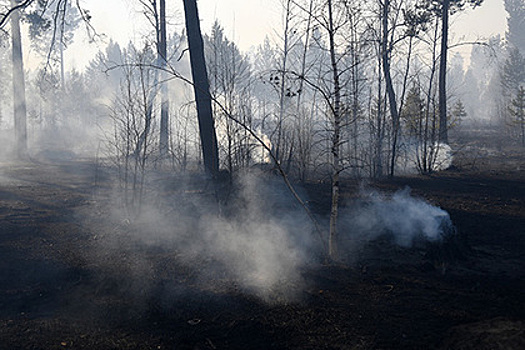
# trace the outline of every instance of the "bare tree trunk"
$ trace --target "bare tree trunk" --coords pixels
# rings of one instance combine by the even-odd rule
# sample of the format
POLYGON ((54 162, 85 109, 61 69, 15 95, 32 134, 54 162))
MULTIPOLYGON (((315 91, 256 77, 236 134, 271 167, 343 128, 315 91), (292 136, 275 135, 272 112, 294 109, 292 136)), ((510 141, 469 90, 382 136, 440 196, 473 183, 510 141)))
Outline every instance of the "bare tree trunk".
POLYGON ((441 18, 442 25, 441 50, 439 72, 439 142, 448 143, 447 116, 447 105, 446 82, 447 56, 448 48, 449 13, 450 0, 443 0, 442 11, 442 20, 441 18))
POLYGON ((64 45, 61 37, 60 45, 59 43, 60 61, 60 69, 61 85, 61 89, 64 93, 65 89, 65 72, 64 53, 64 45))
POLYGON ((156 87, 158 83, 158 75, 159 73, 157 69, 154 74, 154 88, 151 89, 149 96, 148 103, 148 107, 145 113, 145 126, 140 135, 139 140, 136 145, 136 148, 134 154, 135 157, 139 157, 143 147, 145 147, 146 140, 149 136, 151 130, 151 126, 153 121, 153 105, 157 91, 156 87))
POLYGON ((335 31, 334 27, 332 1, 328 0, 328 8, 329 20, 328 27, 330 55, 334 88, 333 122, 333 130, 331 150, 332 158, 332 194, 329 230, 329 257, 334 261, 337 257, 337 226, 340 192, 340 181, 339 183, 341 168, 340 141, 341 125, 341 113, 340 109, 341 99, 341 91, 337 61, 335 50, 335 31))
POLYGON ((386 90, 388 96, 390 111, 393 127, 392 152, 390 162, 389 176, 394 176, 395 170, 395 161, 397 156, 396 152, 397 148, 397 143, 399 131, 399 115, 396 98, 391 76, 390 58, 391 50, 388 35, 388 22, 390 10, 390 0, 385 0, 383 5, 382 18, 383 23, 381 45, 383 73, 385 78, 386 90))
MULTIPOLYGON (((14 115, 14 122, 16 146, 16 150, 18 158, 25 158, 27 155, 27 141, 26 112, 25 79, 23 60, 20 27, 20 10, 18 9, 11 13, 11 27, 12 31, 11 35, 12 41, 12 57, 13 79, 13 91, 14 95, 13 99, 14 115)), ((18 4, 18 0, 11 0, 11 6, 14 7, 18 4)))
POLYGON ((409 42, 408 51, 406 55, 406 65, 403 80, 402 90, 400 98, 399 115, 400 116, 403 114, 405 99, 407 89, 409 74, 410 76, 410 64, 412 60, 413 42, 413 36, 409 37, 409 42))
MULTIPOLYGON (((298 115, 296 128, 298 131, 298 152, 298 157, 297 161, 298 173, 299 178, 302 182, 306 181, 311 151, 311 118, 304 114, 301 107, 303 100, 302 101, 304 87, 304 83, 303 79, 299 79, 299 85, 297 102, 296 106, 298 115)), ((304 47, 301 58, 301 76, 305 76, 306 72, 307 55, 309 51, 311 31, 312 31, 313 9, 314 1, 310 0, 309 4, 308 17, 306 26, 304 47)))
POLYGON ((384 109, 383 107, 384 103, 382 87, 382 76, 381 72, 382 62, 382 56, 381 54, 378 60, 377 91, 377 99, 375 120, 374 147, 374 167, 373 176, 376 178, 383 176, 383 159, 382 155, 383 151, 384 125, 383 121, 384 115, 384 109))
POLYGON ((205 168, 214 178, 218 173, 219 165, 217 141, 215 131, 210 92, 205 60, 203 42, 200 27, 197 5, 195 0, 184 0, 185 19, 190 55, 190 61, 196 101, 199 124, 199 129, 205 168))
MULTIPOLYGON (((422 171, 426 173, 431 171, 432 167, 431 166, 429 154, 429 147, 434 140, 431 140, 431 134, 433 134, 430 123, 431 111, 436 111, 435 110, 435 101, 433 104, 433 95, 435 94, 434 85, 434 78, 436 74, 437 65, 436 62, 438 34, 437 19, 434 33, 434 37, 432 49, 432 62, 429 80, 425 110, 424 130, 420 134, 422 138, 423 143, 422 156, 421 155, 417 158, 422 158, 422 171)), ((435 115, 435 112, 431 113, 435 115)))
POLYGON ((285 116, 285 84, 287 65, 288 61, 289 47, 289 31, 291 12, 290 8, 291 6, 291 0, 287 0, 286 6, 284 38, 284 42, 282 62, 280 81, 280 87, 279 94, 280 92, 279 110, 279 114, 277 134, 277 144, 275 150, 276 157, 279 162, 281 162, 283 157, 282 155, 283 151, 283 128, 285 116))
MULTIPOLYGON (((162 82, 161 91, 161 111, 159 143, 159 149, 161 158, 165 158, 169 150, 169 110, 168 87, 167 82, 161 78, 162 82)), ((166 21, 166 11, 165 0, 159 0, 159 6, 160 28, 158 44, 158 58, 162 71, 162 76, 165 76, 164 70, 165 70, 167 63, 167 44, 166 21)))

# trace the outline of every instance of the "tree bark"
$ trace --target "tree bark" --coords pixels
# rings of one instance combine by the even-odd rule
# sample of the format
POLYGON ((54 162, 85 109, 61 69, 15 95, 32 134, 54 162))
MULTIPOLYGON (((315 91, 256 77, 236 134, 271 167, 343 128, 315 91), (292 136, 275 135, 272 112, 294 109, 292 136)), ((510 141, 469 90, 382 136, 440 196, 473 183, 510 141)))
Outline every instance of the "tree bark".
POLYGON ((389 176, 394 176, 395 170, 395 162, 397 155, 397 143, 399 131, 399 113, 397 107, 396 97, 391 76, 390 55, 390 51, 388 35, 388 21, 390 10, 390 0, 385 0, 383 4, 382 19, 382 39, 381 43, 382 61, 383 73, 385 78, 386 90, 388 96, 390 112, 391 114, 393 128, 392 151, 390 162, 389 176))
MULTIPOLYGON (((159 144, 160 156, 163 158, 167 156, 169 149, 169 109, 168 86, 166 81, 162 78, 161 95, 161 108, 160 131, 159 144)), ((160 29, 158 45, 158 57, 160 65, 162 69, 162 76, 165 76, 165 69, 167 65, 167 41, 166 18, 166 11, 165 0, 159 0, 160 29)))
MULTIPOLYGON (((11 25, 12 51, 13 85, 13 91, 14 95, 13 99, 14 115, 14 122, 16 146, 16 150, 18 158, 25 158, 27 155, 27 141, 26 112, 25 79, 20 28, 20 10, 17 9, 11 13, 11 25)), ((13 8, 18 5, 18 0, 11 0, 11 5, 13 8)))
POLYGON ((443 0, 441 17, 442 27, 441 46, 441 50, 439 72, 439 141, 443 143, 448 143, 447 111, 446 77, 447 62, 448 42, 449 16, 450 0, 443 0))
POLYGON ((341 113, 340 107, 341 101, 341 88, 339 78, 339 74, 335 49, 335 31, 334 27, 332 1, 328 0, 328 5, 329 21, 328 26, 329 44, 334 90, 333 121, 332 150, 331 148, 332 158, 332 189, 331 208, 329 230, 329 257, 333 260, 337 260, 337 225, 339 204, 340 190, 341 154, 340 153, 341 113))
POLYGON ((284 36, 284 42, 282 62, 280 78, 279 101, 279 114, 277 134, 277 143, 275 148, 275 152, 277 160, 281 162, 283 157, 282 153, 284 153, 282 149, 283 147, 283 130, 285 115, 285 91, 286 87, 285 83, 287 66, 288 61, 289 47, 289 31, 291 12, 291 0, 287 0, 286 6, 284 36))
POLYGON ((218 174, 219 165, 217 139, 216 138, 209 85, 205 61, 203 41, 201 33, 197 5, 195 0, 184 0, 184 4, 186 28, 190 55, 190 61, 196 101, 200 136, 205 169, 214 177, 218 174))

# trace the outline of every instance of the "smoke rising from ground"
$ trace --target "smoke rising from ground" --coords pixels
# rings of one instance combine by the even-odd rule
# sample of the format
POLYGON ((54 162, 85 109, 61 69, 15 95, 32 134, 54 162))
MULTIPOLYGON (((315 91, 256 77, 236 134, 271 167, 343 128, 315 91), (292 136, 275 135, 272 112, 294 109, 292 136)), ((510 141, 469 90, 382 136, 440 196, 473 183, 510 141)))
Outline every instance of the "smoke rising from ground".
POLYGON ((422 199, 411 196, 410 189, 406 188, 395 193, 391 197, 374 191, 362 191, 360 200, 350 207, 345 209, 342 215, 341 224, 344 229, 346 237, 354 249, 367 242, 385 235, 389 236, 394 243, 402 247, 411 247, 416 241, 428 241, 433 242, 441 240, 447 234, 453 231, 453 226, 448 213, 444 210, 429 203, 422 199))
MULTIPOLYGON (((179 181, 177 185, 170 181, 165 182, 155 191, 151 191, 149 204, 143 206, 141 213, 137 218, 127 218, 122 211, 114 209, 110 219, 120 223, 118 227, 98 240, 97 253, 104 251, 107 256, 118 256, 118 250, 127 249, 132 251, 132 259, 130 278, 145 281, 154 269, 149 260, 138 251, 133 251, 138 244, 122 244, 117 241, 136 241, 145 246, 174 253, 178 264, 193 271, 200 286, 226 285, 259 297, 268 302, 297 300, 308 285, 302 274, 305 268, 320 262, 323 248, 305 212, 293 199, 279 177, 269 177, 259 173, 246 173, 236 180, 231 191, 219 205, 211 188, 205 188, 193 179, 179 181), (157 203, 151 205, 153 197, 157 203)), ((447 212, 411 195, 407 189, 396 193, 390 197, 376 192, 363 193, 360 200, 341 210, 340 222, 341 255, 352 255, 358 246, 384 235, 391 235, 393 243, 409 248, 415 240, 435 241, 440 240, 452 226, 447 212)))
MULTIPOLYGON (((315 260, 317 255, 312 226, 306 214, 293 200, 279 178, 266 178, 260 174, 245 174, 236 180, 228 199, 217 204, 211 184, 207 189, 190 179, 182 184, 162 183, 163 191, 167 195, 151 194, 150 199, 155 198, 156 204, 144 205, 140 215, 135 219, 127 219, 121 210, 113 210, 110 220, 121 223, 119 227, 98 242, 97 251, 104 250, 110 256, 123 246, 115 241, 114 235, 123 235, 152 247, 166 248, 175 251, 179 263, 197 272, 201 284, 228 283, 238 286, 240 290, 256 295, 267 301, 277 298, 294 299, 305 284, 300 270, 315 260)), ((140 261, 140 255, 133 258, 140 261)))

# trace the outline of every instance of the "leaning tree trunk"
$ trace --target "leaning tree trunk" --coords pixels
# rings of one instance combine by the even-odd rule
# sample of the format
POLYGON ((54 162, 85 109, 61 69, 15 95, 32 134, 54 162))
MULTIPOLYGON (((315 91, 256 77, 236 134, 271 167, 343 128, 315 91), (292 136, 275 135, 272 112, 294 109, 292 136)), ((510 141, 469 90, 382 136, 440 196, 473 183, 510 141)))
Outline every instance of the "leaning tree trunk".
MULTIPOLYGON (((14 122, 16 146, 16 151, 19 158, 24 158, 27 154, 27 138, 26 115, 25 79, 24 72, 22 51, 20 27, 20 10, 18 9, 11 13, 11 22, 12 54, 13 84, 13 91, 14 95, 13 99, 14 115, 14 122)), ((18 0, 11 0, 11 4, 14 8, 18 4, 18 0)))
POLYGON ((442 25, 441 50, 439 72, 439 142, 448 143, 447 116, 447 105, 446 82, 447 56, 448 48, 449 13, 450 0, 443 0, 442 15, 442 25))
POLYGON ((209 87, 209 83, 206 68, 203 43, 200 26, 196 0, 184 0, 184 6, 186 27, 190 56, 190 61, 196 101, 200 136, 205 169, 214 177, 218 174, 219 163, 217 142, 212 111, 211 97, 209 87))

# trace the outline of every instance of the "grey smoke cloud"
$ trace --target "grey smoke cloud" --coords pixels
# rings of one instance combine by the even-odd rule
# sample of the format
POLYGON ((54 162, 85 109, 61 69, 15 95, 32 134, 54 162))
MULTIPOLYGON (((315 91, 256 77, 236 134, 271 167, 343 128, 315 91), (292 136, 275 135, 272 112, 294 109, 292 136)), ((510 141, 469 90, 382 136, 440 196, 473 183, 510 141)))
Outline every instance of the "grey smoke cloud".
MULTIPOLYGON (((217 205, 211 196, 188 189, 188 184, 182 184, 181 189, 168 195, 155 205, 144 206, 142 215, 130 225, 121 234, 129 235, 146 245, 176 251, 177 263, 195 271, 201 284, 209 287, 217 283, 237 286, 241 290, 269 302, 298 299, 308 284, 303 275, 304 269, 320 261, 322 247, 310 221, 303 210, 293 199, 279 177, 270 178, 259 173, 247 173, 239 177, 227 204, 217 205)), ((363 199, 346 208, 342 208, 339 224, 341 240, 352 241, 354 245, 341 244, 341 253, 351 256, 355 252, 356 244, 362 244, 373 240, 385 234, 391 235, 394 243, 407 248, 417 239, 432 241, 440 240, 452 225, 447 212, 421 199, 412 197, 409 190, 403 190, 389 196, 374 192, 362 193, 363 199)), ((110 255, 120 246, 107 244, 111 239, 99 241, 110 255)), ((153 263, 148 259, 134 252, 135 267, 140 266, 141 259, 147 265, 153 263)), ((138 269, 132 278, 137 278, 144 269, 138 269)), ((113 234, 119 234, 117 229, 113 234)))
POLYGON ((374 191, 366 193, 362 192, 360 201, 354 205, 344 210, 341 219, 341 223, 347 237, 360 241, 369 241, 386 234, 391 236, 394 242, 403 247, 410 247, 416 239, 423 239, 427 241, 437 241, 443 238, 453 227, 448 213, 444 210, 431 204, 424 200, 410 195, 410 189, 406 188, 395 193, 390 197, 374 191))
MULTIPOLYGON (((240 290, 257 296, 266 301, 281 299, 291 300, 296 298, 306 284, 300 270, 316 259, 316 244, 311 223, 303 210, 293 200, 279 178, 269 178, 260 174, 248 173, 239 177, 227 203, 216 204, 212 191, 195 191, 190 184, 181 184, 181 188, 160 199, 158 193, 154 196, 158 202, 154 205, 144 205, 140 216, 133 220, 126 219, 121 211, 114 209, 110 219, 126 224, 99 241, 99 247, 109 255, 115 255, 115 250, 122 249, 122 245, 112 243, 117 235, 127 236, 151 247, 162 247, 176 252, 177 262, 195 271, 201 284, 225 283, 238 286, 240 290)), ((133 251, 133 259, 146 262, 148 259, 133 251)))

